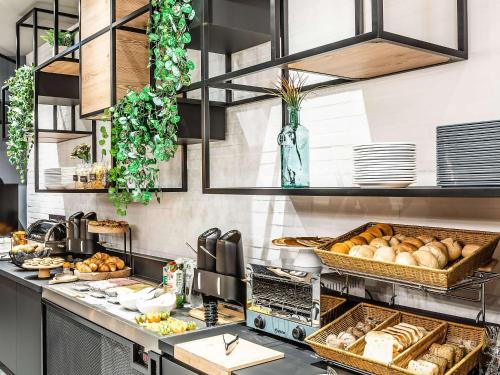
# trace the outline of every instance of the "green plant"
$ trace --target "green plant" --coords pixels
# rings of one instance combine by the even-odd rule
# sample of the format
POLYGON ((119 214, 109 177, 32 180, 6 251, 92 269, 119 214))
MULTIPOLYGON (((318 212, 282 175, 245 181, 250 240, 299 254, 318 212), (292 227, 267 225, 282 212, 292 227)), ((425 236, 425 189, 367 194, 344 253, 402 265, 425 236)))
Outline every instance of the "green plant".
MULTIPOLYGON (((58 34, 58 42, 60 46, 64 46, 69 47, 73 45, 74 43, 75 32, 65 31, 59 31, 58 34)), ((55 42, 54 33, 54 29, 49 29, 45 34, 40 37, 43 41, 47 42, 50 46, 54 46, 55 42)))
POLYGON ((280 77, 277 82, 274 86, 274 90, 269 90, 270 94, 274 95, 281 98, 289 107, 293 108, 300 109, 302 103, 308 95, 319 88, 304 91, 304 89, 307 79, 304 75, 296 73, 292 73, 289 77, 280 77))
MULTIPOLYGON (((149 23, 147 33, 150 44, 150 65, 154 66, 153 74, 155 83, 154 87, 146 86, 140 91, 131 91, 113 107, 109 109, 112 124, 111 135, 111 155, 114 161, 114 166, 109 173, 109 180, 113 186, 109 189, 109 197, 119 215, 126 215, 127 206, 134 201, 146 205, 156 196, 157 201, 160 201, 158 185, 159 179, 159 163, 168 161, 174 156, 177 149, 177 128, 180 121, 177 105, 177 91, 191 83, 190 70, 194 70, 194 63, 188 59, 186 45, 192 40, 188 30, 188 22, 196 16, 189 0, 152 0, 153 9, 149 23)), ((101 128, 102 138, 99 145, 103 146, 108 135, 105 129, 101 128)))
POLYGON ((8 135, 7 148, 7 156, 11 164, 14 165, 20 176, 21 183, 25 182, 28 161, 31 150, 33 146, 34 122, 34 66, 24 66, 17 69, 12 77, 6 83, 9 88, 9 99, 10 103, 7 109, 8 135))
POLYGON ((85 162, 85 163, 89 163, 91 159, 91 154, 90 156, 91 151, 91 147, 87 144, 83 143, 74 147, 70 156, 71 156, 72 159, 79 159, 85 162))

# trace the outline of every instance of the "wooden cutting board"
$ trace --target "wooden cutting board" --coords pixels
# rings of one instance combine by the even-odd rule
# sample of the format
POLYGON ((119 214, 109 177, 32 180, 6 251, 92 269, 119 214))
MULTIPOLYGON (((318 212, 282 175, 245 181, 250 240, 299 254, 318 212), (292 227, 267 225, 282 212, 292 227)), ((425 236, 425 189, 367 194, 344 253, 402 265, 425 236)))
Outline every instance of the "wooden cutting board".
MULTIPOLYGON (((234 309, 229 309, 220 304, 218 306, 218 321, 221 325, 239 322, 244 321, 245 317, 243 312, 232 310, 234 309)), ((205 320, 204 312, 203 308, 190 309, 189 314, 190 316, 196 319, 203 321, 205 320)))
MULTIPOLYGON (((240 338, 239 343, 229 355, 225 355, 225 347, 222 335, 211 337, 179 344, 174 346, 174 358, 192 367, 209 375, 229 375, 236 370, 250 367, 284 358, 284 354, 280 352, 255 344, 240 338)), ((225 337, 227 342, 232 340, 235 336, 227 334, 225 337)))

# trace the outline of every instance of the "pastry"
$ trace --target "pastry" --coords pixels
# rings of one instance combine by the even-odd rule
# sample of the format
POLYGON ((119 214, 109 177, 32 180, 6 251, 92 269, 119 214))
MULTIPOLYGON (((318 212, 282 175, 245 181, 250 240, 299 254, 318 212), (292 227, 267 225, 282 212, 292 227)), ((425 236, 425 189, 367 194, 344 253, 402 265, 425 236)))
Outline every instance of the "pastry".
POLYGON ((436 238, 432 236, 428 235, 423 235, 416 237, 425 244, 427 244, 436 241, 436 238))
POLYGON ((410 243, 400 243, 400 244, 393 246, 393 249, 397 252, 395 253, 406 252, 412 253, 414 252, 418 249, 417 247, 410 243))
POLYGON ((481 246, 473 244, 469 244, 465 246, 464 247, 461 252, 461 255, 465 258, 469 257, 476 251, 481 248, 481 246))
POLYGON ((365 239, 367 244, 371 242, 376 237, 372 234, 367 232, 364 232, 359 235, 359 236, 365 239))
POLYGON ((448 255, 450 260, 453 261, 459 258, 462 254, 462 246, 460 242, 456 241, 451 238, 448 238, 442 241, 441 242, 447 247, 448 255))
POLYGON ((377 249, 374 254, 373 259, 386 262, 393 263, 395 262, 396 258, 396 253, 394 249, 390 247, 385 246, 377 249))
POLYGON ((380 238, 384 235, 381 229, 375 226, 374 227, 370 227, 366 229, 366 232, 372 234, 376 238, 380 238))
POLYGON ((437 365, 433 363, 422 360, 410 360, 409 364, 408 365, 408 370, 413 373, 417 375, 438 375, 439 373, 439 369, 437 365))
POLYGON ((389 246, 389 242, 386 240, 382 238, 376 238, 370 242, 370 246, 373 246, 377 248, 384 247, 385 247, 389 246))
POLYGON ((75 266, 78 271, 82 273, 91 273, 92 271, 92 269, 87 264, 80 262, 78 262, 75 266))
POLYGON ((448 253, 439 248, 433 245, 427 245, 420 248, 419 251, 426 251, 432 253, 436 258, 438 262, 439 266, 440 269, 444 269, 448 262, 448 253))
POLYGON ((393 229, 390 225, 382 223, 379 223, 374 226, 374 227, 379 228, 382 232, 384 236, 392 236, 394 233, 393 229))
POLYGON ((350 249, 355 246, 356 246, 356 244, 350 240, 346 240, 348 241, 344 241, 344 245, 345 243, 349 248, 350 249))
POLYGON ((115 272, 117 269, 117 267, 115 263, 109 262, 111 263, 107 263, 107 265, 109 268, 110 272, 115 272))
POLYGON ((363 245, 368 244, 368 241, 364 238, 360 236, 356 236, 352 238, 351 238, 350 242, 351 241, 356 245, 363 245))
POLYGON ((102 264, 98 267, 98 271, 101 272, 110 272, 110 267, 106 264, 102 264))
POLYGON ((397 254, 395 262, 397 264, 405 265, 418 266, 418 263, 413 255, 407 252, 403 252, 398 254, 397 254))
POLYGON ((330 250, 335 253, 344 254, 348 254, 350 249, 348 245, 344 243, 335 243, 331 248, 330 250))
POLYGON ((94 263, 91 263, 89 266, 92 272, 96 272, 98 269, 98 265, 94 263))
POLYGON ((412 254, 416 260, 419 266, 435 269, 439 269, 439 264, 435 256, 431 253, 426 251, 418 250, 412 254))
POLYGON ((401 242, 405 243, 409 243, 415 246, 417 249, 423 246, 424 246, 424 242, 416 238, 412 237, 407 237, 401 242))

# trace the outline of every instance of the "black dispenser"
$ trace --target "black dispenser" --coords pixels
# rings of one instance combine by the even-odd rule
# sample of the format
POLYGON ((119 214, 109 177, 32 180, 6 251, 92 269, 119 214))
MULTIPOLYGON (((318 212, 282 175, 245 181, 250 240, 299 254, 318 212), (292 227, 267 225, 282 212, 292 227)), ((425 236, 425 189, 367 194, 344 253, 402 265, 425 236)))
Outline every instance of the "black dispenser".
POLYGON ((217 228, 213 228, 206 231, 198 237, 197 256, 197 268, 203 270, 212 272, 216 272, 216 251, 217 241, 221 235, 221 230, 217 228))

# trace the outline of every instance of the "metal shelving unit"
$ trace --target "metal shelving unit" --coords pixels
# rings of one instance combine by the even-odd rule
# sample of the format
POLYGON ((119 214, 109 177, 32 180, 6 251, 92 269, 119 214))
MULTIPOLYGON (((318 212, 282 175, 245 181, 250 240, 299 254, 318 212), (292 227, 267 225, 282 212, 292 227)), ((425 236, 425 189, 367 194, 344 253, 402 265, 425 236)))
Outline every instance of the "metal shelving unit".
MULTIPOLYGON (((327 86, 336 86, 464 60, 468 59, 468 29, 467 0, 457 0, 457 49, 451 48, 389 32, 384 29, 384 0, 369 0, 371 5, 371 31, 365 33, 365 0, 353 0, 355 8, 354 24, 355 35, 349 38, 293 54, 289 54, 288 0, 278 0, 258 1, 259 6, 267 7, 268 14, 261 23, 270 22, 267 30, 271 48, 271 60, 231 72, 231 56, 235 51, 229 47, 221 49, 223 45, 232 46, 231 38, 227 36, 214 45, 213 30, 220 27, 220 19, 214 20, 213 1, 202 0, 200 27, 201 31, 199 47, 201 51, 201 80, 183 90, 187 93, 196 90, 201 90, 202 99, 203 123, 203 193, 208 194, 311 196, 376 196, 399 197, 500 197, 500 188, 457 188, 445 189, 438 187, 414 187, 406 189, 364 189, 353 187, 324 187, 301 189, 283 189, 279 187, 212 187, 210 176, 210 137, 211 133, 210 102, 210 89, 217 89, 226 91, 226 101, 222 103, 227 107, 231 107, 276 98, 268 92, 271 88, 237 84, 233 80, 272 69, 279 69, 285 76, 293 71, 317 74, 326 78, 323 82, 307 86, 306 89, 327 86), (226 73, 214 77, 210 76, 209 52, 226 53, 226 73), (233 101, 233 91, 250 92, 258 96, 233 101)), ((253 44, 245 39, 245 48, 262 43, 261 38, 256 38, 253 44)), ((287 123, 286 107, 283 106, 282 125, 287 123)), ((232 21, 227 21, 226 29, 230 31, 232 21)), ((238 14, 233 10, 233 18, 237 20, 238 14)))

